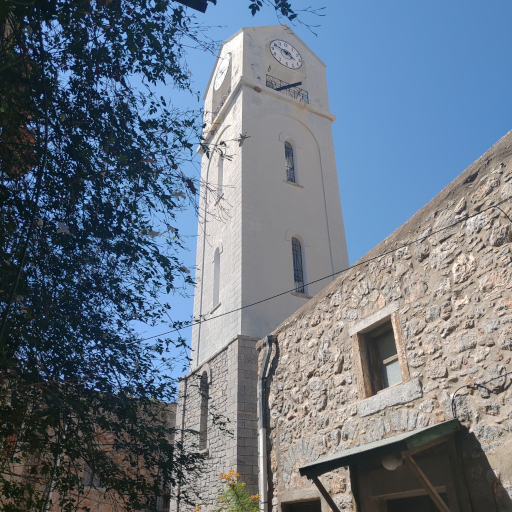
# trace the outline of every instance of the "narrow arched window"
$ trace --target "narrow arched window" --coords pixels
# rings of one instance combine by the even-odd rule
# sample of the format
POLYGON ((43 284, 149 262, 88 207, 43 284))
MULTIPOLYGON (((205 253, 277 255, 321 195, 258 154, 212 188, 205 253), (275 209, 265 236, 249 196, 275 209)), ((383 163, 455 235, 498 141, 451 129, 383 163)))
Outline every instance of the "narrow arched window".
POLYGON ((223 192, 223 171, 224 157, 221 155, 219 155, 217 165, 217 197, 219 200, 222 196, 223 192))
POLYGON ((213 307, 215 307, 219 304, 220 300, 220 253, 219 249, 217 248, 214 255, 213 283, 213 307))
POLYGON ((284 144, 285 148, 285 153, 286 169, 287 181, 294 183, 296 182, 295 174, 294 159, 293 146, 286 140, 284 144))
POLYGON ((294 273, 295 291, 298 293, 305 293, 304 280, 303 262, 302 253, 302 249, 300 241, 296 238, 292 238, 292 243, 293 265, 294 273))
POLYGON ((200 383, 200 414, 199 437, 199 449, 204 451, 207 447, 208 419, 209 386, 207 372, 203 372, 201 376, 200 383))

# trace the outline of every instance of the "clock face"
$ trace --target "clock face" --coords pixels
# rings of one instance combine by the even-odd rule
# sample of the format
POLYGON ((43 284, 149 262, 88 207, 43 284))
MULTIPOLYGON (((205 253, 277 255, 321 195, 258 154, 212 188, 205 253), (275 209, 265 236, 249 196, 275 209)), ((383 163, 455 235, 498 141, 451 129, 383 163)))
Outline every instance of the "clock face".
POLYGON ((226 56, 221 58, 216 75, 214 81, 214 90, 218 90, 222 84, 225 78, 229 68, 231 56, 231 54, 227 54, 226 56))
POLYGON ((275 40, 270 43, 270 50, 274 58, 281 64, 291 69, 299 69, 302 65, 302 58, 298 51, 290 44, 282 40, 275 40))

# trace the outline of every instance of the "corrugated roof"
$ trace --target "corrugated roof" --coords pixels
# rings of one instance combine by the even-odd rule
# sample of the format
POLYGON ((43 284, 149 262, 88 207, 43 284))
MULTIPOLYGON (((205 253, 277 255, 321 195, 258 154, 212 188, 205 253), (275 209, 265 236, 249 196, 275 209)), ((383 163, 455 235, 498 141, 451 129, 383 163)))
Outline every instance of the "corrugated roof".
POLYGON ((309 477, 319 476, 329 471, 342 467, 391 454, 405 451, 420 447, 441 437, 454 433, 460 429, 460 423, 456 418, 442 423, 369 443, 335 453, 303 466, 299 468, 300 475, 309 477))

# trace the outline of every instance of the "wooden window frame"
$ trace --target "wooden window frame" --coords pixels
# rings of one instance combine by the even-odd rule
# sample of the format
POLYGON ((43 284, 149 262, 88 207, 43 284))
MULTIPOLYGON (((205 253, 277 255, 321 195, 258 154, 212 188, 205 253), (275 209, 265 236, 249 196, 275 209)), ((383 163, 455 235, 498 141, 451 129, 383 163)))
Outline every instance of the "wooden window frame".
POLYGON ((389 315, 380 320, 374 324, 356 333, 352 336, 353 340, 353 347, 357 378, 360 398, 368 398, 375 395, 380 392, 385 391, 410 380, 410 375, 406 357, 406 353, 401 332, 398 311, 394 311, 389 315), (372 372, 377 371, 372 366, 368 351, 368 334, 373 333, 380 327, 388 323, 391 321, 397 353, 402 378, 401 382, 389 387, 377 389, 371 378, 372 372))
POLYGON ((398 360, 398 350, 396 346, 395 336, 392 325, 390 321, 387 321, 369 332, 365 335, 366 346, 369 356, 369 362, 371 370, 372 390, 376 393, 391 386, 385 386, 384 379, 384 367, 385 363, 393 362, 398 360), (382 361, 379 352, 379 342, 375 339, 390 331, 393 333, 393 340, 395 345, 396 353, 392 356, 382 361))

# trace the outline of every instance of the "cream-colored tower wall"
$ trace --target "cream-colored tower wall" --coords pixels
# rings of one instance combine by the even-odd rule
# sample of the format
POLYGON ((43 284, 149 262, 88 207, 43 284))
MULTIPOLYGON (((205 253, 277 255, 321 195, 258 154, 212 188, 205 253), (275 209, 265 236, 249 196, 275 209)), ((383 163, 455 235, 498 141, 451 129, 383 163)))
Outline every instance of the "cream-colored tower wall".
POLYGON ((212 153, 209 159, 204 153, 201 165, 201 185, 196 260, 196 282, 193 318, 208 320, 193 327, 192 340, 191 367, 194 368, 219 350, 241 330, 240 311, 217 319, 213 317, 225 312, 239 309, 241 301, 241 207, 241 159, 242 153, 237 142, 232 141, 242 132, 242 89, 234 90, 235 84, 239 83, 242 73, 243 56, 242 31, 223 43, 204 97, 205 122, 207 126, 205 133, 207 137, 211 127, 213 111, 218 107, 218 91, 214 91, 214 77, 223 60, 230 55, 230 65, 224 82, 219 89, 223 95, 228 83, 231 90, 229 98, 229 107, 218 130, 206 140, 212 153), (213 304, 214 259, 216 249, 220 254, 219 304, 213 304), (222 197, 218 198, 218 167, 220 155, 219 149, 228 157, 222 161, 223 173, 222 197))
MULTIPOLYGON (((194 319, 204 318, 206 322, 194 326, 192 342, 192 367, 205 360, 224 346, 235 334, 240 332, 240 311, 217 319, 213 318, 219 314, 238 309, 241 302, 241 208, 233 206, 241 204, 241 153, 236 142, 222 150, 231 154, 231 159, 223 158, 223 181, 222 194, 219 198, 217 178, 219 153, 212 154, 210 159, 203 157, 199 223, 198 228, 196 265, 196 286, 194 300, 194 319), (219 251, 220 261, 219 292, 219 302, 215 304, 213 299, 215 251, 219 251)), ((227 120, 223 128, 212 141, 212 147, 223 140, 232 139, 234 133, 241 133, 241 115, 237 119, 227 120)), ((234 112, 241 110, 241 94, 231 107, 234 112)))
MULTIPOLYGON (((220 90, 231 92, 214 119, 206 113, 206 137, 211 146, 237 137, 244 132, 248 137, 241 148, 237 143, 229 142, 226 150, 232 160, 224 160, 223 196, 216 202, 217 156, 210 159, 203 156, 202 171, 201 212, 206 211, 206 238, 203 217, 199 221, 194 317, 208 320, 194 327, 192 345, 192 368, 217 352, 237 335, 259 338, 270 332, 305 303, 309 298, 288 291, 294 289, 294 279, 291 238, 298 238, 302 244, 306 282, 312 282, 346 268, 348 260, 340 201, 331 128, 334 117, 330 114, 324 65, 292 31, 279 25, 243 29, 225 43, 219 52, 218 64, 230 53, 231 63, 225 81, 220 90), (294 46, 302 56, 303 64, 298 70, 286 69, 271 56, 268 45, 275 39, 285 40, 294 46), (288 83, 302 82, 301 88, 309 93, 309 105, 266 86, 266 73, 288 83), (285 140, 293 145, 297 184, 287 183, 284 149, 285 140), (220 250, 220 304, 213 311, 215 250, 220 250), (280 297, 231 313, 226 313, 287 291, 280 297)), ((205 97, 205 110, 215 110, 219 105, 219 91, 212 88, 218 66, 213 71, 205 97)), ((332 281, 332 277, 307 286, 305 292, 313 296, 332 281)))
POLYGON ((243 74, 243 56, 244 52, 243 37, 243 30, 241 30, 224 42, 217 56, 213 70, 203 98, 204 102, 205 120, 206 124, 211 124, 212 118, 212 114, 219 105, 219 101, 230 85, 232 94, 234 88, 239 81, 243 74), (214 90, 214 79, 217 72, 223 63, 224 60, 229 58, 230 62, 225 81, 218 90, 214 90))
MULTIPOLYGON (((348 262, 331 130, 331 125, 334 118, 330 115, 324 64, 290 31, 279 26, 245 30, 244 77, 262 88, 261 94, 249 87, 244 97, 243 118, 244 131, 251 135, 244 146, 242 185, 242 306, 247 305, 294 288, 294 282, 291 238, 295 236, 302 243, 306 282, 313 282, 347 267, 348 262), (266 50, 273 39, 282 39, 292 44, 302 56, 303 64, 297 72, 307 69, 300 87, 308 92, 309 105, 265 86, 267 71, 283 79, 289 74, 288 81, 295 83, 295 75, 272 58, 266 50), (286 181, 284 150, 284 140, 292 142, 298 187, 286 181)), ((262 337, 307 302, 306 298, 288 293, 279 297, 244 310, 242 317, 242 332, 248 336, 262 337)), ((306 293, 314 296, 334 278, 330 278, 307 286, 306 293)))

